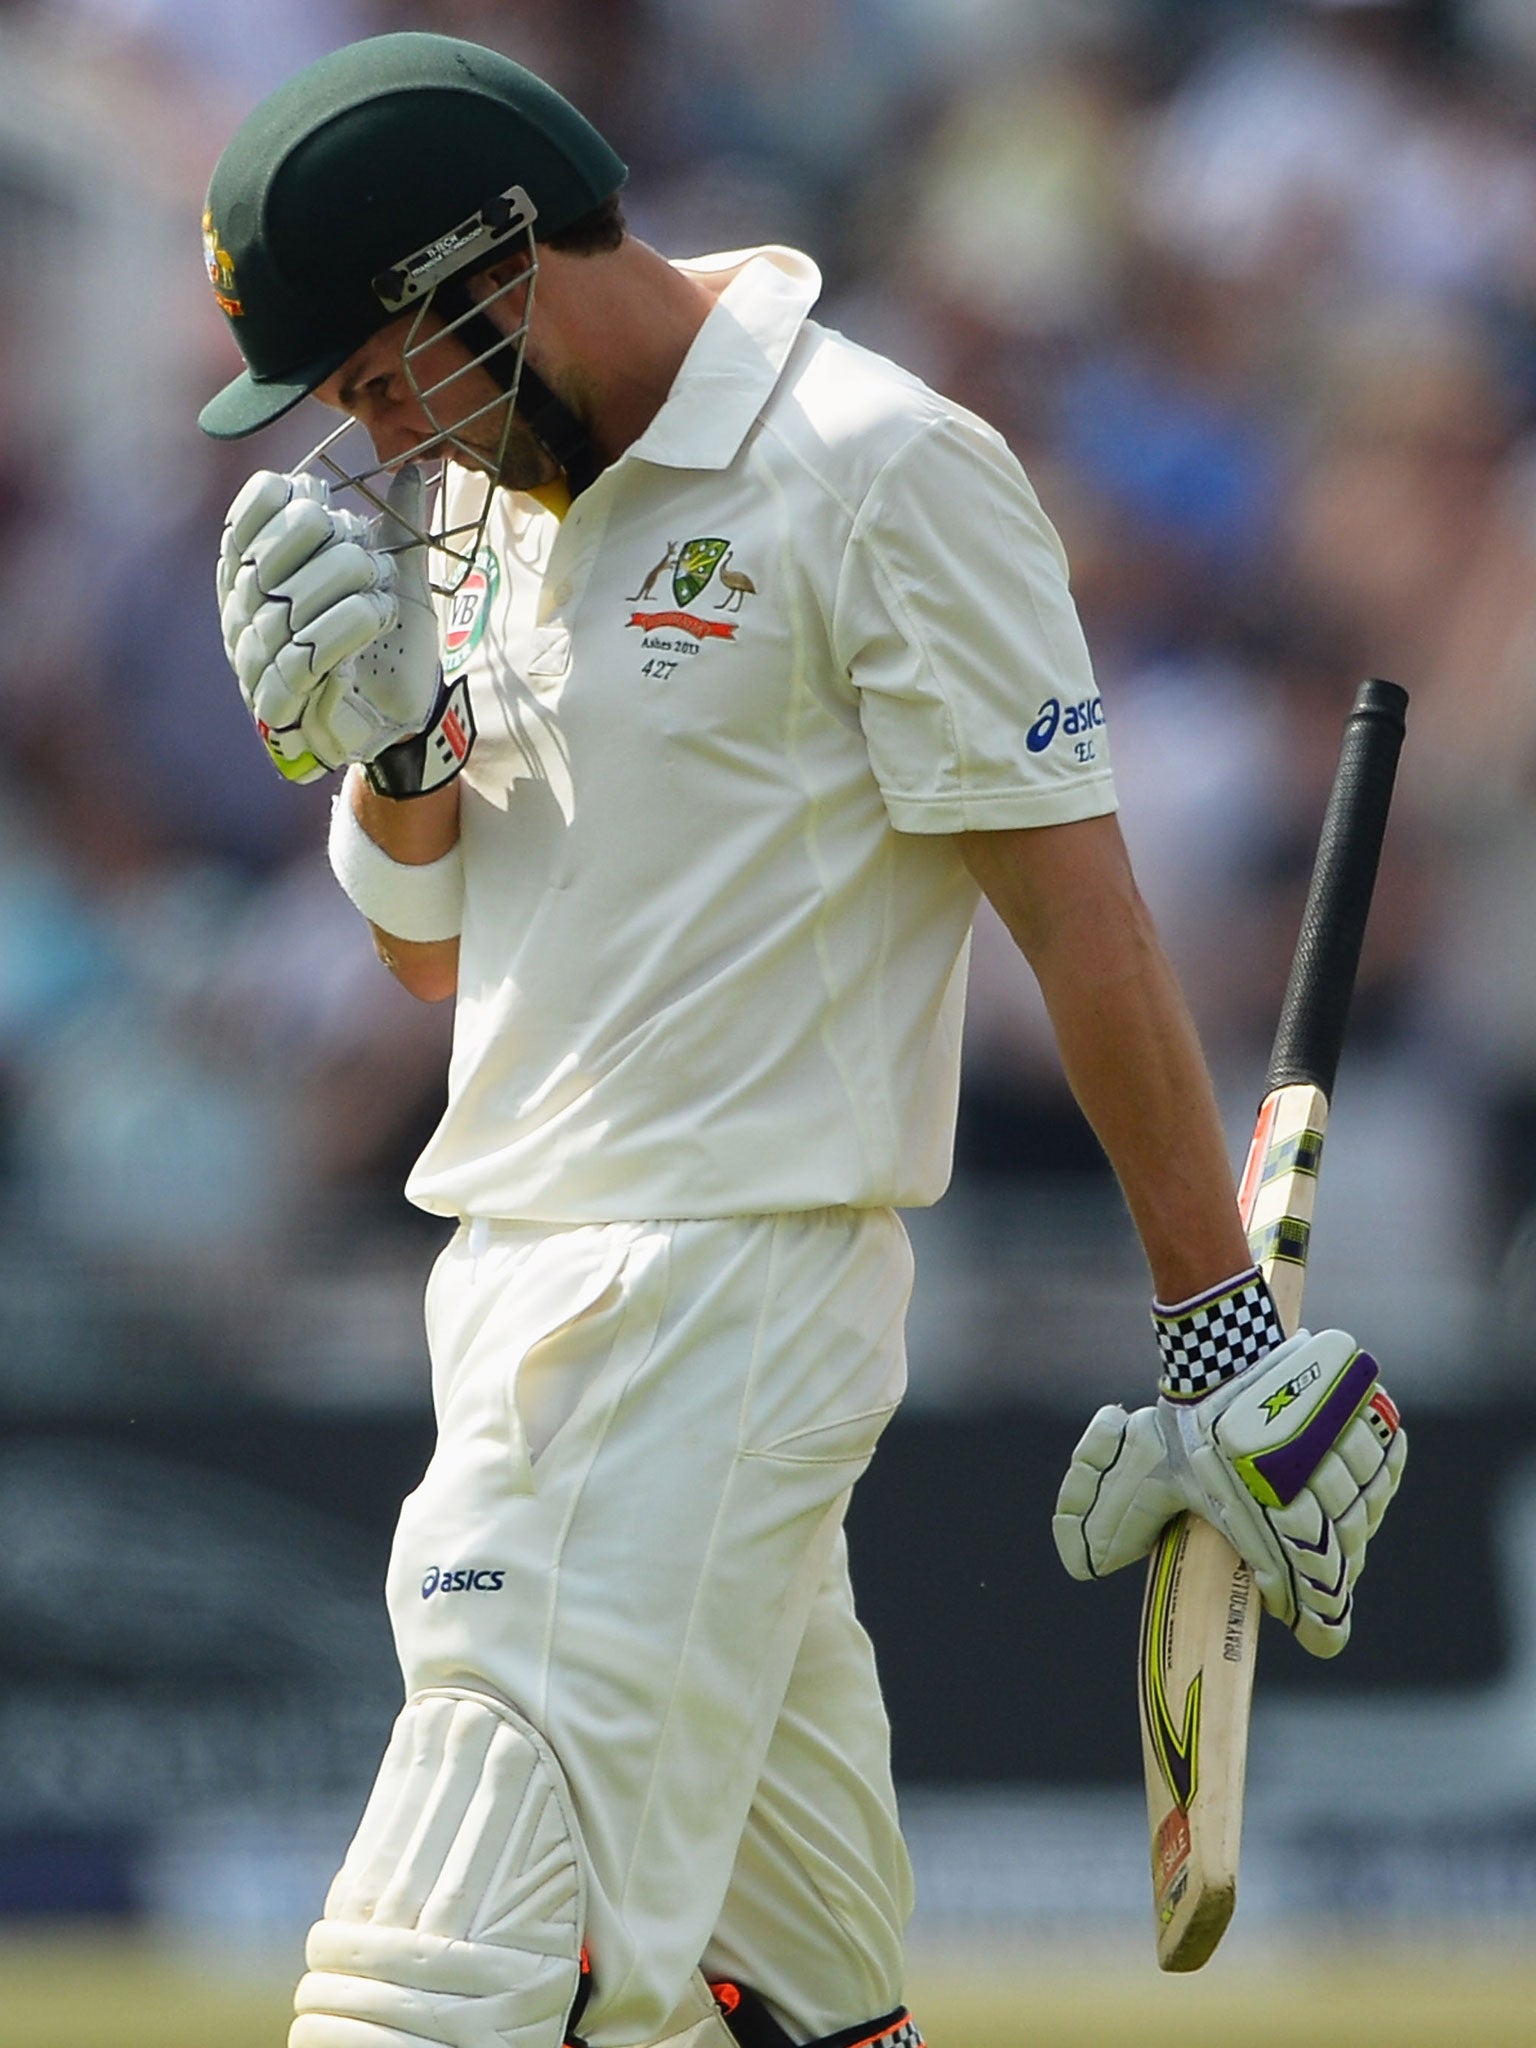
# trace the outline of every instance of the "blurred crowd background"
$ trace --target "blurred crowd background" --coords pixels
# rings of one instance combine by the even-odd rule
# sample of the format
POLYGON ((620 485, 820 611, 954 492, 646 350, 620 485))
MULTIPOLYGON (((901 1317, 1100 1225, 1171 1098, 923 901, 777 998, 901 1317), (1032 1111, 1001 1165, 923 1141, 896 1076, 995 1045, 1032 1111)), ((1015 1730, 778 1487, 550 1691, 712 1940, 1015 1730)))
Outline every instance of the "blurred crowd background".
MULTIPOLYGON (((252 0, 0 0, 0 1409, 0 1607, 33 1657, 27 1684, 0 1694, 0 1747, 24 1823, 52 1826, 88 1779, 95 1818, 172 1807, 229 1838, 209 1801, 251 1765, 249 1706, 177 1721, 136 1658, 58 1735, 148 1589, 169 1643, 178 1607, 220 1686, 279 1634, 270 1501, 240 1487, 306 1470, 319 1514, 328 1449, 312 1429, 242 1425, 249 1470, 217 1486, 117 1444, 92 1463, 58 1450, 70 1428, 246 1401, 356 1416, 425 1409, 419 1289, 443 1226, 408 1209, 399 1186, 440 1104, 450 1017, 406 999, 382 971, 322 855, 329 791, 281 784, 252 733, 220 648, 211 583, 223 511, 251 468, 296 462, 323 430, 311 407, 251 445, 201 438, 195 413, 238 365, 202 272, 201 198, 222 143, 260 95, 329 46, 396 27, 436 28, 504 48, 571 94, 629 161, 631 226, 670 255, 785 240, 809 250, 826 276, 820 316, 976 408, 1008 435, 1063 536, 1105 699, 1128 840, 1203 1030, 1239 1161, 1253 1115, 1342 723, 1361 677, 1387 675, 1411 691, 1410 736, 1336 1103, 1312 1286, 1315 1310, 1368 1338, 1416 1414, 1493 1413, 1530 1378, 1536 1273, 1536 15, 1530 0, 252 0), (246 1619, 221 1637, 207 1569, 219 1529, 246 1619), (104 1729, 152 1731, 120 1765, 104 1729)), ((955 1188, 914 1226, 913 1407, 937 1426, 1019 1402, 1080 1420, 1100 1393, 1138 1398, 1152 1368, 1144 1271, 1115 1189, 1062 1084, 1029 976, 986 916, 978 929, 955 1188)), ((1452 1689, 1505 1670, 1509 1728, 1495 1739, 1466 1696, 1453 1777, 1502 1758, 1482 1811, 1521 1815, 1519 1898, 1536 1911, 1536 1585, 1504 1600, 1446 1566, 1409 1656, 1459 1613, 1479 1657, 1437 1670, 1452 1689)), ((303 1656, 386 1714, 392 1685, 374 1565, 359 1551, 350 1608, 310 1602, 303 1656)), ((1424 1491, 1400 1558, 1437 1556, 1436 1504, 1462 1499, 1471 1531, 1490 1497, 1488 1434, 1437 1435, 1425 1420, 1420 1470, 1458 1441, 1461 1479, 1424 1491)), ((374 1738, 328 1708, 333 1792, 365 1787, 374 1738)), ((1335 1785, 1368 1788, 1391 1715, 1372 1711, 1335 1755, 1335 1785)), ((282 1574, 336 1564, 335 1534, 294 1511, 282 1574)), ((1424 1723, 1406 1714, 1386 1799, 1423 1780, 1424 1723)), ((313 1753, 299 1699, 286 1748, 264 1721, 272 1787, 313 1753)), ((178 1897, 208 1896, 207 1860, 183 1838, 178 1897)), ((355 1467, 346 1483, 379 1482, 371 1514, 387 1532, 394 1469, 355 1467)), ((1139 1885, 1134 1793, 1112 1829, 1139 1885)), ((327 1876, 341 1826, 327 1827, 304 1887, 327 1876)), ((1043 1460, 1029 1528, 1044 1530, 1043 1460)), ((1442 1883, 1444 1827, 1425 1850, 1442 1883)))
MULTIPOLYGON (((200 267, 200 199, 222 142, 261 94, 328 46, 404 25, 496 44, 551 77, 611 135, 630 164, 632 226, 671 255, 780 239, 808 248, 826 274, 821 316, 974 406, 1007 433, 1064 537, 1107 705, 1128 838, 1195 1007, 1242 1152, 1341 724, 1359 678, 1386 674, 1412 692, 1411 736, 1342 1086, 1317 1268, 1330 1312, 1369 1329, 1403 1381, 1437 1376, 1448 1331, 1468 1374, 1524 1369, 1536 1236, 1536 150, 1536 11, 1512 0, 468 0, 267 0, 257 15, 237 0, 7 0, 0 14, 0 1256, 10 1324, 0 1374, 14 1388, 182 1372, 385 1388, 419 1370, 412 1302, 438 1227, 407 1212, 398 1186, 440 1098, 448 1019, 392 987, 319 856, 328 793, 282 786, 256 746, 221 656, 210 587, 222 511, 250 467, 296 460, 319 432, 310 407, 255 446, 208 443, 194 414, 235 363, 200 267)), ((985 918, 978 941, 956 1192, 916 1229, 925 1263, 912 1347, 917 1395, 939 1402, 1142 1369, 1144 1275, 1096 1151, 1063 1089, 1029 978, 985 918)))
MULTIPOLYGON (((673 255, 779 239, 807 247, 826 273, 822 316, 973 405, 1008 434, 1063 535, 1107 704, 1129 839, 1189 990, 1239 1138, 1254 1100, 1340 723, 1361 675, 1388 674, 1412 692, 1412 736, 1340 1109, 1363 1162, 1332 1242, 1417 1359, 1426 1314, 1476 1326, 1482 1371, 1518 1336, 1536 1188, 1536 819, 1536 17, 1516 0, 1325 5, 1325 0, 778 0, 724 8, 701 0, 308 0, 251 11, 232 0, 15 0, 0 9, 0 730, 0 1256, 38 1331, 7 1372, 268 1371, 370 1369, 368 1331, 400 1332, 336 1275, 416 1279, 430 1245, 397 1190, 440 1097, 447 1020, 394 990, 318 857, 327 793, 283 787, 255 746, 218 646, 209 575, 224 507, 250 467, 298 458, 317 430, 304 414, 255 449, 203 440, 194 415, 234 362, 200 267, 200 198, 222 142, 261 93, 327 46, 397 26, 434 27, 504 47, 570 92, 626 155, 635 230, 673 255)), ((990 1355, 996 1289, 1090 1294, 1120 1302, 1141 1283, 1095 1149, 1063 1092, 1028 980, 988 922, 979 942, 956 1201, 931 1227, 935 1291, 978 1304, 965 1359, 927 1359, 917 1324, 919 1383, 937 1399, 1033 1364, 990 1355)))

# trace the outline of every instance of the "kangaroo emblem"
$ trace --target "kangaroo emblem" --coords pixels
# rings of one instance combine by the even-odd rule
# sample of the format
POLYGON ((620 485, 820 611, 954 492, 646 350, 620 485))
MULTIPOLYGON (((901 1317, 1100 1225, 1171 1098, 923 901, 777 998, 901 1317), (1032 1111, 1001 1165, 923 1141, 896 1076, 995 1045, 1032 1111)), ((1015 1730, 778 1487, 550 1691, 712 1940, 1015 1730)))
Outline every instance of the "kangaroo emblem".
POLYGON ((677 563, 677 544, 673 541, 668 541, 666 552, 662 558, 646 575, 639 590, 629 601, 639 602, 649 598, 658 579, 677 563))

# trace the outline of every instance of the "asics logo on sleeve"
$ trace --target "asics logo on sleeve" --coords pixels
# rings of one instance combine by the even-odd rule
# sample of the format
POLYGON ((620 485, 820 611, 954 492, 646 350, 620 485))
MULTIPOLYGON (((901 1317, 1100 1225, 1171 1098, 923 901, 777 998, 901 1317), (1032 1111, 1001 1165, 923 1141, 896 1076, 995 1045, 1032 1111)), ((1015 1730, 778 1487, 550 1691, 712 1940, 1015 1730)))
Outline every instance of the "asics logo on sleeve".
POLYGON ((422 1583, 421 1594, 424 1601, 436 1594, 448 1594, 462 1592, 496 1592, 502 1590, 505 1574, 504 1568, 485 1569, 472 1567, 445 1569, 434 1566, 428 1569, 422 1583))
POLYGON ((1054 696, 1043 702, 1026 735, 1026 745, 1031 753, 1040 753, 1050 746, 1059 731, 1068 738, 1078 739, 1105 725, 1102 698, 1096 695, 1065 706, 1054 696))

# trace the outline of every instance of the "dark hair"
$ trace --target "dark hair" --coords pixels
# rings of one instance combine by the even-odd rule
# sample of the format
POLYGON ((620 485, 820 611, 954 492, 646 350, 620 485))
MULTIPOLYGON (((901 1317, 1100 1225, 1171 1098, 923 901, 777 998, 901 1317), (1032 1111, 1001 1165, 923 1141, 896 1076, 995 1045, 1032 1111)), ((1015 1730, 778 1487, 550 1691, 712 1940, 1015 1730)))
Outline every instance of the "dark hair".
POLYGON ((559 252, 581 255, 601 253, 617 249, 626 234, 626 223, 619 194, 615 192, 597 206, 548 236, 538 236, 542 245, 559 252))

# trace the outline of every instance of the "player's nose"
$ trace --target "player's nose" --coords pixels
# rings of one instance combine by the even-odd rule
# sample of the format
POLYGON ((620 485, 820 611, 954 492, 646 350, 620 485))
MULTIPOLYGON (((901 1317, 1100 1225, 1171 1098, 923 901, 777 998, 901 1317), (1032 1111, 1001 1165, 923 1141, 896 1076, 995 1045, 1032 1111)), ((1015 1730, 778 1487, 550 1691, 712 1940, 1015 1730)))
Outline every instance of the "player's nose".
POLYGON ((424 441, 430 438, 430 431, 421 420, 410 421, 392 413, 367 421, 367 428, 379 465, 394 472, 408 455, 420 451, 424 441))

